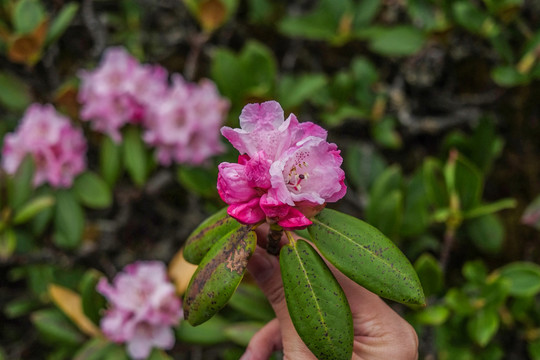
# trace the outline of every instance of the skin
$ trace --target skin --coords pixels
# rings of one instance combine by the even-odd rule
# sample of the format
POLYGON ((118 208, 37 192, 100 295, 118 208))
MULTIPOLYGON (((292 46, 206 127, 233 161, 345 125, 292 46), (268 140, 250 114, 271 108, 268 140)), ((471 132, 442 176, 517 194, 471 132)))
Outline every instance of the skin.
MULTIPOLYGON (((347 278, 330 264, 328 264, 344 291, 349 301, 353 317, 354 331, 353 360, 413 360, 418 358, 418 338, 413 328, 384 302, 377 296, 347 278)), ((241 360, 267 360, 275 350, 283 350, 284 359, 293 360, 316 360, 316 358, 304 344, 296 332, 287 309, 279 266, 279 261, 277 257, 269 254, 261 246, 257 248, 248 265, 248 269, 270 302, 276 314, 276 318, 271 321, 253 336, 241 360)), ((266 241, 267 227, 262 226, 257 230, 259 245, 263 245, 266 241)), ((285 237, 282 242, 286 241, 285 237)))

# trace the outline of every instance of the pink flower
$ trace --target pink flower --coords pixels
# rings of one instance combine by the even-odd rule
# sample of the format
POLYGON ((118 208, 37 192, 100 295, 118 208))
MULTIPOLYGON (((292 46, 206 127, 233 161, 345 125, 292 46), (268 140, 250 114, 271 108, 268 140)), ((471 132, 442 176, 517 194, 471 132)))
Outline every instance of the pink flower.
POLYGON ((150 114, 144 124, 145 130, 143 137, 146 143, 157 148, 157 160, 164 165, 168 165, 173 162, 199 165, 210 157, 223 151, 223 147, 219 140, 219 129, 224 122, 226 113, 229 107, 229 102, 220 97, 214 84, 209 80, 202 80, 199 84, 187 83, 178 73, 172 76, 172 85, 160 101, 152 104, 149 110, 150 114))
POLYGON ((171 327, 177 325, 182 317, 181 302, 176 294, 174 286, 169 282, 164 264, 155 261, 139 262, 126 266, 123 271, 114 278, 112 285, 103 277, 98 284, 97 290, 108 299, 110 307, 101 321, 101 327, 104 333, 110 340, 120 343, 126 343, 128 351, 133 358, 142 359, 147 357, 153 347, 164 349, 170 349, 174 344, 174 335, 171 327))
POLYGON ((52 105, 33 104, 26 111, 16 131, 5 136, 2 152, 2 167, 9 174, 14 174, 17 170, 25 156, 29 155, 34 159, 35 171, 33 182, 34 187, 46 182, 55 187, 70 187, 75 176, 85 170, 86 166, 85 154, 87 146, 82 131, 73 127, 69 119, 57 113, 52 105))
POLYGON ((304 228, 312 223, 306 216, 313 216, 324 207, 327 202, 335 202, 344 196, 346 189, 344 182, 345 175, 341 167, 342 159, 336 145, 326 142, 327 132, 319 126, 310 122, 300 123, 292 113, 285 121, 281 106, 275 100, 259 104, 249 104, 244 108, 240 117, 240 129, 222 127, 222 133, 241 154, 238 163, 220 163, 217 188, 220 196, 229 205, 228 213, 244 224, 252 224, 267 220, 288 229, 304 228))
POLYGON ((81 71, 79 75, 81 82, 78 99, 82 106, 80 115, 83 120, 91 121, 93 129, 108 135, 117 142, 121 141, 120 128, 129 123, 140 123, 147 115, 146 113, 149 105, 160 101, 167 90, 167 71, 160 66, 142 65, 122 47, 113 47, 106 51, 98 68, 93 71, 81 71))

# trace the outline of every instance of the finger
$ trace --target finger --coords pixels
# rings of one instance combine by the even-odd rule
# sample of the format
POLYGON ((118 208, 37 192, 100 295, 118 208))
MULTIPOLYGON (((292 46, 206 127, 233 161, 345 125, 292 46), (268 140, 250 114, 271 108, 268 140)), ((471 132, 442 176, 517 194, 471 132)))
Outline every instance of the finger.
POLYGON ((272 320, 262 328, 252 337, 244 354, 239 360, 267 360, 274 351, 282 349, 282 340, 280 326, 277 318, 272 320))

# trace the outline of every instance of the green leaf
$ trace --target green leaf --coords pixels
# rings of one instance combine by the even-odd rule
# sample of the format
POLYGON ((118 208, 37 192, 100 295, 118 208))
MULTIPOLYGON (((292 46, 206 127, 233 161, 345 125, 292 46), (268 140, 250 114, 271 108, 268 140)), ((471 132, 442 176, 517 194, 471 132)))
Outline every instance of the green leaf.
POLYGON ((328 260, 349 278, 380 296, 403 303, 424 304, 424 296, 419 279, 411 264, 395 245, 379 231, 370 225, 360 220, 333 210, 325 209, 312 219, 313 223, 308 229, 313 239, 314 243, 324 256, 328 260))
POLYGON ((398 190, 394 190, 382 197, 380 197, 373 201, 371 199, 366 210, 366 220, 388 237, 393 239, 397 238, 401 224, 403 211, 403 197, 402 192, 398 190))
POLYGON ((109 187, 106 182, 95 173, 90 171, 86 171, 75 179, 73 186, 74 193, 82 204, 88 207, 96 209, 108 208, 112 202, 112 195, 109 187))
POLYGON ((529 342, 528 346, 527 347, 529 356, 531 357, 531 360, 540 360, 540 339, 536 339, 536 340, 529 342))
POLYGON ((303 16, 294 16, 286 17, 279 23, 278 27, 281 32, 288 36, 297 37, 302 37, 317 40, 329 40, 336 36, 341 18, 345 12, 347 6, 347 2, 342 0, 321 0, 313 11, 303 16))
POLYGON ((461 155, 457 158, 455 172, 455 187, 460 200, 461 209, 465 211, 477 206, 480 202, 483 189, 483 177, 480 171, 476 166, 463 156, 461 155))
POLYGON ((441 305, 435 305, 429 307, 415 315, 415 319, 420 323, 424 325, 433 326, 439 326, 443 324, 448 318, 450 314, 449 309, 441 305))
POLYGON ((492 203, 488 204, 482 204, 475 207, 471 209, 464 213, 464 218, 473 218, 486 215, 492 214, 502 210, 516 207, 517 201, 511 198, 502 199, 492 203))
POLYGON ((180 325, 177 329, 176 332, 178 340, 184 343, 187 343, 203 345, 213 345, 225 342, 229 339, 224 333, 224 329, 230 323, 220 316, 214 316, 204 323, 197 326, 190 325, 188 321, 181 321, 180 325))
POLYGON ((385 160, 371 147, 364 145, 353 145, 348 150, 344 159, 345 165, 347 172, 348 181, 353 184, 362 192, 366 193, 368 188, 370 188, 374 182, 384 170, 386 166, 385 160))
POLYGON ((31 320, 38 331, 47 342, 51 344, 60 344, 74 346, 82 343, 84 338, 83 336, 61 312, 55 309, 44 309, 32 313, 31 320))
POLYGON ((515 67, 511 66, 499 66, 492 69, 491 75, 495 83, 500 86, 505 87, 512 87, 522 85, 528 83, 531 79, 525 74, 520 73, 515 67))
POLYGON ((142 187, 146 181, 149 171, 150 166, 148 156, 146 152, 145 146, 143 143, 140 130, 134 127, 128 127, 124 133, 123 148, 123 159, 127 170, 133 181, 137 186, 142 187))
POLYGON ((215 168, 192 167, 184 165, 178 168, 177 177, 180 183, 189 191, 200 195, 201 196, 209 198, 217 196, 217 190, 216 186, 217 180, 217 169, 215 168))
POLYGON ((433 204, 437 208, 443 208, 448 206, 449 196, 444 181, 441 164, 438 160, 431 158, 427 158, 424 162, 422 167, 424 176, 424 181, 426 188, 426 193, 431 204, 433 204))
POLYGON ((228 305, 235 310, 251 319, 266 322, 272 320, 275 316, 273 309, 263 292, 259 288, 258 286, 246 283, 241 283, 229 301, 228 305))
POLYGON ((352 355, 353 335, 352 315, 344 292, 323 260, 313 248, 306 241, 299 240, 294 243, 282 247, 279 258, 287 307, 294 325, 299 335, 307 346, 318 359, 350 359, 352 355))
POLYGON ((15 233, 12 228, 8 228, 0 232, 0 259, 4 259, 8 258, 12 255, 16 248, 17 244, 17 239, 15 233))
POLYGON ((486 266, 482 260, 477 260, 471 261, 466 262, 462 269, 463 276, 469 281, 481 285, 485 284, 487 275, 487 270, 486 266))
POLYGON ((296 107, 309 100, 314 94, 318 92, 327 85, 328 81, 325 75, 316 73, 317 74, 306 74, 298 76, 288 75, 284 75, 280 81, 279 84, 277 93, 278 101, 285 110, 296 107))
POLYGON ((19 0, 14 7, 12 20, 15 31, 20 34, 24 34, 32 32, 41 22, 44 18, 46 14, 43 6, 40 1, 36 0, 19 0))
POLYGON ((10 190, 8 194, 9 198, 9 203, 12 209, 17 210, 29 199, 33 189, 34 166, 34 161, 30 156, 26 156, 19 166, 14 176, 10 181, 10 190))
POLYGON ((91 269, 85 273, 79 285, 79 289, 81 296, 81 303, 84 314, 95 324, 99 325, 102 316, 102 312, 106 305, 106 300, 96 289, 98 282, 104 275, 95 270, 91 269))
POLYGON ((415 269, 421 282, 424 292, 427 297, 439 293, 443 289, 444 283, 444 278, 442 270, 438 262, 432 255, 428 253, 424 253, 418 258, 414 264, 415 269))
POLYGON ((408 182, 405 189, 405 196, 403 212, 403 217, 399 234, 410 237, 412 236, 416 237, 426 232, 427 229, 430 224, 429 200, 427 195, 424 177, 422 169, 420 167, 415 173, 411 179, 408 182))
POLYGON ((121 148, 118 144, 115 144, 113 140, 108 137, 104 137, 101 143, 100 150, 100 171, 102 176, 109 186, 112 189, 123 169, 121 148))
POLYGON ((12 222, 16 225, 24 223, 28 221, 33 218, 42 211, 50 208, 54 205, 55 201, 54 197, 50 195, 46 195, 37 197, 27 202, 15 215, 12 222))
POLYGON ((540 266, 531 262, 513 262, 497 270, 501 277, 510 283, 509 294, 513 296, 522 297, 535 296, 540 290, 540 266))
POLYGON ((483 252, 490 254, 497 254, 502 248, 505 236, 505 231, 503 225, 496 215, 492 214, 477 217, 467 221, 464 226, 468 235, 476 247, 483 252))
POLYGON ((474 314, 472 318, 468 320, 467 328, 468 332, 471 337, 479 346, 484 347, 487 345, 496 333, 499 327, 499 317, 497 311, 493 309, 484 308, 474 314))
POLYGON ((228 234, 232 231, 240 228, 241 224, 227 214, 227 206, 202 222, 190 235, 186 241, 183 254, 184 258, 189 262, 193 264, 199 264, 204 257, 215 243, 219 241, 224 236, 228 234))
POLYGON ((28 107, 32 100, 29 86, 18 78, 7 73, 0 72, 0 104, 8 109, 15 111, 21 111, 28 107))
POLYGON ((224 328, 224 332, 228 339, 237 344, 244 347, 247 347, 253 335, 263 327, 265 323, 255 322, 239 322, 229 325, 224 328))
POLYGON ((172 358, 166 354, 163 350, 155 348, 153 348, 153 349, 147 360, 172 360, 172 358))
POLYGON ((405 56, 414 54, 420 50, 424 46, 426 39, 425 33, 415 27, 403 25, 405 26, 395 26, 391 28, 381 29, 374 34, 371 38, 369 44, 371 50, 381 55, 388 56, 405 56))
POLYGON ((85 222, 84 212, 76 200, 72 192, 68 190, 58 190, 56 196, 56 206, 54 222, 55 222, 55 226, 54 243, 59 247, 67 249, 74 249, 81 243, 85 222))
POLYGON ((396 122, 394 118, 390 117, 385 117, 373 125, 371 130, 374 141, 383 147, 390 149, 399 149, 402 145, 402 140, 400 135, 396 130, 396 122))
POLYGON ((214 245, 202 260, 192 278, 185 294, 184 305, 184 316, 193 326, 203 323, 214 315, 226 305, 242 279, 249 259, 255 250, 256 244, 256 233, 251 230, 251 226, 243 226, 222 237, 220 241, 214 245))
POLYGON ((63 6, 59 14, 55 16, 55 17, 51 24, 46 37, 45 43, 49 44, 57 40, 66 30, 75 16, 79 8, 79 4, 75 3, 70 3, 63 6))
POLYGON ((97 337, 98 338, 93 338, 88 341, 82 346, 79 349, 75 355, 74 354, 73 360, 104 360, 106 355, 111 349, 117 345, 103 338, 97 337))

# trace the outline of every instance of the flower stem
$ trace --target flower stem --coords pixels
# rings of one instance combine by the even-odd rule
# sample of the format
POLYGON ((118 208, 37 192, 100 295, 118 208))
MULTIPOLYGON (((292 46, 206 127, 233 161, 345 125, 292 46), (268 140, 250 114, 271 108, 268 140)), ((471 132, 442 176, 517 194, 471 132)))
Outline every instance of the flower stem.
POLYGON ((283 233, 283 228, 275 224, 271 224, 273 225, 270 225, 270 231, 267 236, 267 240, 268 240, 266 249, 269 254, 277 256, 279 254, 280 246, 279 246, 283 233))

